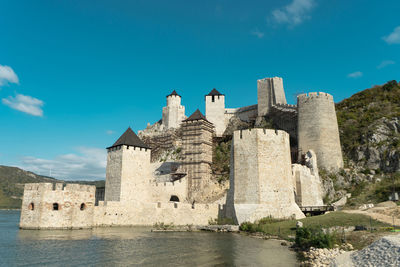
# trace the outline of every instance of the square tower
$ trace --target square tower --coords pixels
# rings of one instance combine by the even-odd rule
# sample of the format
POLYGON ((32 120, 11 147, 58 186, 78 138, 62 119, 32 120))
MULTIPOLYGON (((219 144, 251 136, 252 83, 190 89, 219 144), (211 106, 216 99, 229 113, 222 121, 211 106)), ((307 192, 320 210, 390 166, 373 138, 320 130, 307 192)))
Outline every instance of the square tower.
POLYGON ((151 176, 150 160, 151 150, 129 127, 124 133, 112 146, 107 148, 107 162, 106 173, 105 196, 105 201, 134 202, 136 201, 143 202, 149 201, 151 194, 148 189, 151 176))
POLYGON ((191 200, 195 200, 193 195, 201 195, 202 190, 206 184, 207 185, 211 178, 212 148, 212 140, 214 132, 214 128, 213 124, 209 122, 199 110, 197 110, 187 119, 182 122, 183 140, 183 154, 184 158, 182 162, 182 168, 187 173, 188 181, 188 198, 191 200))
POLYGON ((271 106, 278 104, 287 104, 283 86, 283 82, 282 78, 278 77, 274 77, 272 78, 267 78, 261 79, 257 81, 257 85, 258 107, 258 116, 265 116, 269 113, 271 106))

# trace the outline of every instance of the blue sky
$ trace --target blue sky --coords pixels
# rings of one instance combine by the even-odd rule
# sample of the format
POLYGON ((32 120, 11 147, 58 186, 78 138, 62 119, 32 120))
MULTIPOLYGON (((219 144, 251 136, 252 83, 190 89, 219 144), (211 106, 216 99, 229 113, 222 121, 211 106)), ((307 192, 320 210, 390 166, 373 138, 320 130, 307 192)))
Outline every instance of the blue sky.
POLYGON ((73 0, 55 1, 12 1, 0 0, 0 165, 18 166, 39 173, 65 179, 103 179, 105 175, 106 146, 110 146, 129 125, 136 131, 161 118, 161 111, 166 102, 165 96, 175 89, 180 93, 188 116, 198 108, 204 112, 204 96, 214 87, 226 94, 227 108, 256 104, 256 80, 264 77, 283 76, 286 96, 290 103, 295 103, 295 94, 300 92, 321 91, 331 93, 337 102, 363 89, 395 79, 399 80, 400 66, 400 1, 396 0, 336 0, 210 1, 118 1, 77 1, 73 0))

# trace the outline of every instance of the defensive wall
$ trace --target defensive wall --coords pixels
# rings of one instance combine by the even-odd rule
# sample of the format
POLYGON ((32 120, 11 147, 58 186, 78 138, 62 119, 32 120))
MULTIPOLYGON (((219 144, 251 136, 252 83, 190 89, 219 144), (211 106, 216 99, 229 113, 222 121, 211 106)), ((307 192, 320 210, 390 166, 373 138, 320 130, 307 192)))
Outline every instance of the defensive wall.
POLYGON ((218 218, 219 210, 219 204, 192 204, 176 202, 137 203, 130 203, 108 202, 104 206, 104 202, 100 202, 98 207, 95 208, 94 221, 94 226, 123 226, 146 225, 152 225, 156 223, 172 224, 177 225, 207 225, 210 221, 218 218))
POLYGON ((64 186, 61 182, 56 184, 48 183, 27 183, 24 188, 24 194, 21 209, 20 227, 26 229, 69 229, 90 228, 93 224, 93 220, 95 197, 95 186, 72 184, 68 184, 64 186))
POLYGON ((226 210, 226 216, 232 218, 239 224, 245 221, 254 221, 263 217, 282 218, 302 218, 304 215, 295 202, 292 175, 290 155, 289 136, 286 132, 278 130, 260 129, 251 129, 247 130, 240 130, 234 132, 231 151, 231 163, 230 188, 228 192, 226 210))
POLYGON ((343 167, 343 163, 341 147, 340 143, 338 126, 334 103, 332 95, 321 92, 317 93, 313 92, 308 94, 302 94, 297 97, 298 117, 298 141, 299 155, 311 150, 315 151, 318 159, 318 166, 328 170, 337 170, 343 167))

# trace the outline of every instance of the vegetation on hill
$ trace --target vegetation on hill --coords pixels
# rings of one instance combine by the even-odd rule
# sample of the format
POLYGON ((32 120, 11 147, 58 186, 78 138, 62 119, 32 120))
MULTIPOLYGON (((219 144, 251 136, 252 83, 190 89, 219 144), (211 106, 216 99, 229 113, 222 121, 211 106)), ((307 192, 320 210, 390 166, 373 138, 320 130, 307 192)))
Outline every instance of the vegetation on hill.
POLYGON ((104 181, 69 181, 67 182, 60 180, 55 179, 50 177, 38 175, 34 173, 27 171, 21 169, 16 167, 0 166, 0 209, 9 209, 20 208, 21 204, 21 200, 23 193, 25 183, 67 183, 72 183, 89 184, 94 185, 97 187, 104 187, 104 181))
MULTIPOLYGON (((340 132, 340 138, 346 163, 350 161, 356 162, 362 160, 362 156, 357 155, 358 150, 362 152, 365 150, 359 150, 360 146, 366 146, 376 140, 375 146, 386 145, 389 150, 400 150, 400 136, 398 130, 394 129, 389 134, 389 138, 379 138, 384 140, 377 140, 376 135, 381 133, 376 131, 385 122, 380 122, 384 117, 388 120, 400 118, 400 85, 395 81, 390 81, 383 85, 364 90, 336 104, 337 115, 340 132), (373 135, 375 132, 375 138, 373 135)), ((399 126, 395 122, 393 127, 399 126)))

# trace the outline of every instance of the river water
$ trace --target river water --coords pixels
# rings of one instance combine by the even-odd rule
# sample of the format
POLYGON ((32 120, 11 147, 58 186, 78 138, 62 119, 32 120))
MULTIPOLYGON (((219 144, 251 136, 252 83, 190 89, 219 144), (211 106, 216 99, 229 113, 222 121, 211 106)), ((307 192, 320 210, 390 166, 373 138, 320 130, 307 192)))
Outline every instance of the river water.
POLYGON ((258 239, 238 234, 199 232, 151 232, 150 228, 140 227, 97 228, 89 230, 19 230, 18 226, 19 218, 19 211, 0 211, 0 266, 136 266, 272 266, 296 266, 296 260, 295 253, 280 245, 279 241, 258 239))

